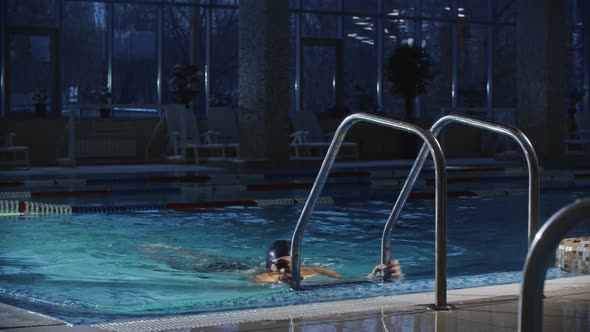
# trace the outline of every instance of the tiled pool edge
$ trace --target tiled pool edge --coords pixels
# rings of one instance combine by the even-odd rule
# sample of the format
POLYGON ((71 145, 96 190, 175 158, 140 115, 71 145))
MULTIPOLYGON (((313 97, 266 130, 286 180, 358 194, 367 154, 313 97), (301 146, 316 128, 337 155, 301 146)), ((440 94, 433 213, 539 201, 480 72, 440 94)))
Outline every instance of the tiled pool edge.
MULTIPOLYGON (((421 306, 432 303, 434 299, 434 292, 422 293, 338 301, 255 309, 202 314, 116 322, 96 324, 90 326, 103 330, 120 332, 135 331, 161 331, 177 329, 185 329, 268 321, 305 318, 309 318, 382 310, 399 310, 403 308, 421 306)), ((511 296, 517 298, 520 290, 520 284, 508 284, 473 288, 452 290, 448 291, 448 302, 453 303, 474 300, 488 299, 511 296)), ((547 280, 545 286, 545 292, 551 292, 585 286, 590 286, 590 276, 581 276, 577 277, 547 280)))
POLYGON ((69 324, 61 320, 13 306, 1 303, 0 304, 0 328, 2 329, 34 327, 64 326, 69 324))

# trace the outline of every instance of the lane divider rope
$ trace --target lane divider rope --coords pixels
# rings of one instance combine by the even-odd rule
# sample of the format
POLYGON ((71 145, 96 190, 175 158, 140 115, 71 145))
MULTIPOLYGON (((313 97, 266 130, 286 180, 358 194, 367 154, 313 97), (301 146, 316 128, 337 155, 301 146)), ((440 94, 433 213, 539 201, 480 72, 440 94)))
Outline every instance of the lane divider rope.
MULTIPOLYGON (((143 211, 172 209, 177 210, 205 208, 216 208, 232 206, 285 206, 303 204, 307 198, 287 198, 283 199, 271 199, 232 201, 189 202, 157 204, 146 204, 123 206, 76 206, 12 200, 0 200, 0 216, 15 215, 46 215, 69 214, 114 213, 123 213, 133 211, 143 211)), ((321 197, 317 202, 321 204, 334 204, 334 199, 331 197, 321 197)))

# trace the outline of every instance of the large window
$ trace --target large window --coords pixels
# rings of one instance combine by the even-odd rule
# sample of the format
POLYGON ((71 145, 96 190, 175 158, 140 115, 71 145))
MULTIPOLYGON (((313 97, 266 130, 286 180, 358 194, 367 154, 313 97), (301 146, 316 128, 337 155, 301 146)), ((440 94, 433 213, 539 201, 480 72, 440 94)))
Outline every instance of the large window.
POLYGON ((484 21, 488 19, 487 15, 488 11, 488 0, 458 0, 457 17, 460 19, 467 19, 480 21, 484 21))
POLYGON ((324 15, 308 13, 303 13, 305 14, 301 14, 302 33, 302 37, 327 38, 340 38, 338 28, 339 17, 334 15, 324 15))
POLYGON ((452 14, 452 6, 455 0, 422 0, 422 10, 423 16, 427 17, 438 18, 454 18, 452 14))
MULTIPOLYGON (((191 51, 193 55, 192 61, 203 71, 204 67, 205 31, 206 33, 204 9, 200 7, 165 7, 163 11, 162 66, 162 99, 163 103, 175 103, 169 92, 168 82, 176 65, 181 65, 191 63, 191 51)), ((201 110, 205 107, 200 102, 197 108, 201 110)), ((204 93, 201 93, 201 98, 203 98, 204 93)))
POLYGON ((384 13, 387 17, 391 18, 395 18, 400 16, 404 17, 413 16, 417 13, 417 9, 415 5, 414 0, 384 0, 384 13))
POLYGON ((494 28, 494 36, 493 79, 493 99, 492 103, 494 107, 501 108, 516 107, 516 43, 514 36, 516 33, 514 26, 499 26, 494 28))
POLYGON ((452 42, 452 24, 440 21, 424 21, 422 26, 423 30, 423 43, 432 60, 432 72, 433 77, 427 89, 427 92, 421 98, 421 116, 429 118, 435 118, 441 115, 441 108, 449 108, 452 104, 452 85, 453 79, 452 42))
POLYGON ((404 44, 413 44, 414 40, 415 20, 403 19, 398 18, 400 13, 406 9, 391 9, 390 13, 394 13, 390 16, 389 13, 384 21, 383 45, 384 53, 384 73, 383 102, 383 111, 396 118, 403 119, 405 112, 405 106, 403 98, 398 95, 393 93, 391 84, 388 80, 386 72, 388 60, 394 53, 397 46, 404 44))
POLYGON ((209 102, 210 106, 224 106, 237 107, 238 99, 238 13, 237 9, 220 9, 212 9, 211 21, 211 86, 209 102))
MULTIPOLYGON (((418 42, 425 46, 433 61, 433 79, 417 107, 421 117, 437 117, 442 109, 450 107, 455 100, 458 107, 514 107, 516 103, 516 64, 515 41, 516 0, 290 0, 290 78, 292 110, 310 108, 325 111, 339 102, 352 111, 382 111, 401 116, 404 106, 403 99, 392 95, 383 67, 397 44, 418 42), (492 104, 488 106, 488 83, 491 83, 492 104), (377 53, 379 49, 383 50, 382 63, 377 53), (487 82, 490 68, 493 81, 487 82), (380 78, 383 82, 381 89, 376 85, 380 78), (295 20, 302 24, 296 29, 295 20), (303 98, 297 104, 296 96, 303 98)), ((112 103, 141 105, 172 102, 167 83, 174 65, 192 62, 208 74, 208 101, 203 92, 196 108, 202 115, 207 106, 228 105, 236 108, 238 101, 238 0, 120 0, 0 0, 6 3, 7 87, 9 106, 16 110, 31 111, 31 90, 37 87, 47 91, 49 102, 59 100, 66 106, 70 87, 78 88, 78 103, 97 103, 96 91, 112 83, 112 103), (31 78, 19 82, 16 72, 31 78), (59 82, 60 86, 52 86, 48 81, 59 82), (58 62, 57 73, 51 61, 58 62), (60 46, 55 54, 50 48, 60 46), (40 74, 32 78, 31 70, 40 74), (161 82, 157 77, 161 68, 161 82)), ((588 88, 589 66, 589 2, 584 0, 567 0, 568 46, 568 93, 588 88)), ((578 108, 588 110, 587 95, 578 108)))
POLYGON ((147 5, 125 4, 116 3, 114 10, 115 17, 114 36, 113 89, 112 94, 113 102, 117 104, 157 104, 157 18, 156 7, 147 5))
POLYGON ((69 94, 77 92, 77 102, 86 104, 98 102, 96 91, 107 86, 107 74, 108 70, 107 55, 107 15, 105 3, 81 2, 65 2, 64 7, 61 40, 61 48, 68 51, 61 51, 62 85, 61 89, 62 97, 62 103, 67 103, 69 94))
POLYGON ((343 12, 360 13, 377 14, 377 0, 343 0, 343 12))
POLYGON ((58 18, 57 11, 59 0, 2 0, 7 2, 7 14, 8 24, 13 26, 42 27, 57 27, 58 23, 58 18))
POLYGON ((457 105, 460 107, 486 107, 487 101, 487 26, 458 22, 458 46, 457 44, 458 51, 458 92, 457 105))
POLYGON ((346 17, 344 21, 344 35, 345 35, 343 48, 344 52, 343 59, 343 102, 353 111, 374 112, 377 105, 376 100, 377 64, 376 26, 374 18, 354 16, 352 17, 346 17))
POLYGON ((301 0, 302 2, 302 7, 305 9, 328 10, 337 10, 338 8, 338 0, 301 0))

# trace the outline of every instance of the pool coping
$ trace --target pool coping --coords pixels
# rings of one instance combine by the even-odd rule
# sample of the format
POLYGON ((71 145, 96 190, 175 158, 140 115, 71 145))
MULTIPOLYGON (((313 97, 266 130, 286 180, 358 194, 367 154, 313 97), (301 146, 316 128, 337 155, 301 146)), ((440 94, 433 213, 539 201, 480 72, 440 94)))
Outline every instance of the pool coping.
MULTIPOLYGON (((374 312, 380 314, 396 312, 425 312, 431 310, 426 306, 434 301, 434 292, 420 293, 315 303, 243 310, 227 311, 211 313, 116 321, 104 323, 74 325, 52 317, 9 305, 0 303, 0 316, 12 320, 12 325, 1 325, 7 321, 0 319, 0 325, 3 331, 9 330, 20 331, 25 327, 29 331, 50 329, 57 331, 103 331, 124 332, 131 331, 138 332, 143 331, 147 332, 212 327, 220 327, 246 323, 260 323, 298 319, 317 319, 322 318, 329 321, 331 316, 335 317, 345 315, 374 312), (23 325, 28 321, 29 325, 23 325), (17 320, 24 317, 22 321, 17 320)), ((484 301, 489 304, 497 301, 518 300, 520 289, 520 283, 448 290, 448 302, 458 306, 477 301, 484 301)), ((590 275, 580 276, 546 280, 544 289, 545 295, 552 294, 561 294, 565 291, 571 293, 575 293, 577 288, 590 287, 590 275)))
MULTIPOLYGON (((434 303, 434 292, 421 293, 336 301, 253 309, 167 317, 148 319, 133 320, 94 324, 88 326, 102 330, 115 332, 140 331, 158 331, 199 328, 279 320, 317 318, 325 316, 349 314, 374 311, 427 310, 426 305, 434 303)), ((520 292, 520 283, 450 290, 448 292, 448 303, 464 303, 465 301, 503 299, 517 299, 520 292)), ((590 276, 579 276, 574 277, 546 280, 544 291, 549 292, 560 291, 585 286, 590 286, 590 276)))

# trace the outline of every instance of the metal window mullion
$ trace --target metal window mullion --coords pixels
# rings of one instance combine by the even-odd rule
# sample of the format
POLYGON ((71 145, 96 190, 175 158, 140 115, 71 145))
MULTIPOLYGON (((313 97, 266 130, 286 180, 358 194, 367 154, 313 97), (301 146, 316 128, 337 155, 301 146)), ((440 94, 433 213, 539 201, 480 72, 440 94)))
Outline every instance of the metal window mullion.
POLYGON ((384 17, 384 7, 383 0, 377 0, 377 7, 376 26, 377 34, 376 38, 377 66, 376 86, 377 108, 378 112, 383 112, 383 92, 382 94, 383 86, 383 72, 384 50, 384 25, 383 21, 384 17))
POLYGON ((159 5, 157 9, 157 48, 156 52, 157 64, 157 99, 156 104, 161 105, 163 101, 162 99, 163 95, 162 93, 163 65, 163 33, 164 27, 163 6, 159 5))
MULTIPOLYGON (((415 42, 417 46, 422 46, 423 37, 422 22, 422 0, 414 0, 414 6, 416 13, 417 19, 413 22, 415 22, 414 32, 415 42)), ((415 99, 415 113, 416 117, 420 117, 422 112, 421 107, 421 96, 417 95, 415 99)))
POLYGON ((57 27, 52 34, 51 43, 53 60, 52 68, 54 72, 51 79, 50 86, 50 90, 52 94, 52 110, 56 117, 60 117, 61 113, 61 79, 61 36, 62 26, 63 0, 57 0, 57 7, 56 24, 53 28, 57 27))
POLYGON ((204 80, 205 87, 204 88, 205 91, 204 96, 205 100, 204 101, 205 114, 208 115, 209 109, 209 101, 211 93, 211 54, 212 46, 211 42, 212 30, 212 8, 210 5, 210 0, 207 1, 207 6, 205 10, 205 24, 206 22, 205 30, 205 48, 204 71, 205 75, 204 80))
POLYGON ((452 18, 451 25, 452 23, 451 50, 451 73, 452 78, 451 87, 451 106, 453 109, 457 107, 457 93, 458 89, 457 85, 458 81, 458 21, 457 17, 458 11, 458 0, 452 0, 452 8, 451 12, 452 18))
POLYGON ((114 2, 110 2, 106 4, 107 8, 107 13, 108 17, 107 22, 107 85, 111 92, 113 92, 113 71, 114 37, 115 24, 114 13, 114 2))
MULTIPOLYGON (((295 54, 296 58, 295 69, 295 82, 294 86, 295 92, 295 112, 301 112, 301 79, 302 57, 301 38, 302 36, 301 15, 303 15, 300 11, 295 14, 296 19, 295 24, 295 54)), ((297 0, 296 5, 296 9, 299 10, 301 9, 301 0, 297 0)))
MULTIPOLYGON (((341 86, 343 73, 342 61, 343 59, 343 47, 335 47, 335 53, 336 51, 335 58, 336 60, 334 64, 333 77, 332 91, 334 103, 336 105, 342 102, 341 100, 342 92, 343 87, 341 86)), ((342 0, 337 0, 337 10, 339 14, 337 22, 337 39, 343 42, 343 25, 344 17, 342 14, 343 9, 343 5, 342 0)))
POLYGON ((585 6, 586 6, 585 15, 583 18, 582 29, 583 38, 584 42, 584 54, 583 52, 584 60, 584 83, 583 81, 584 88, 587 92, 584 97, 583 106, 584 111, 589 112, 590 110, 590 52, 590 12, 590 4, 586 3, 585 6))
POLYGON ((6 1, 0 1, 0 118, 4 118, 7 113, 7 107, 8 109, 6 94, 6 71, 7 67, 6 62, 7 61, 6 56, 7 41, 6 28, 6 10, 7 8, 6 1))
POLYGON ((338 17, 337 35, 339 39, 343 40, 343 23, 344 19, 343 10, 343 0, 337 0, 337 10, 339 14, 338 17))
POLYGON ((493 104, 493 68, 494 70, 493 56, 494 40, 493 42, 494 32, 494 28, 495 26, 493 20, 493 0, 488 0, 488 11, 487 16, 489 23, 487 26, 487 82, 486 86, 487 104, 487 119, 491 121, 494 117, 493 104))

